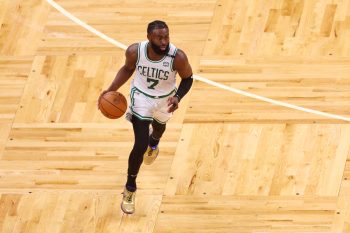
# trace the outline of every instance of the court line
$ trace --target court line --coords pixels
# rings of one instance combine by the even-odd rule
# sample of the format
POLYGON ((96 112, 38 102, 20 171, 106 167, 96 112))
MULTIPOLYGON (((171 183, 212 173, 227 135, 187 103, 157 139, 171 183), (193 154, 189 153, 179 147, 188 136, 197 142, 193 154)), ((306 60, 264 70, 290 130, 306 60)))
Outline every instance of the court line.
MULTIPOLYGON (((333 114, 319 111, 307 108, 302 107, 284 102, 257 95, 252 93, 241 90, 221 84, 207 79, 198 75, 194 75, 193 78, 213 86, 238 94, 266 102, 273 104, 305 112, 323 116, 329 118, 337 119, 350 122, 350 118, 348 117, 333 114)), ((111 38, 99 31, 77 18, 54 1, 52 0, 46 0, 49 4, 65 16, 77 24, 94 34, 116 46, 126 51, 127 46, 111 38)))

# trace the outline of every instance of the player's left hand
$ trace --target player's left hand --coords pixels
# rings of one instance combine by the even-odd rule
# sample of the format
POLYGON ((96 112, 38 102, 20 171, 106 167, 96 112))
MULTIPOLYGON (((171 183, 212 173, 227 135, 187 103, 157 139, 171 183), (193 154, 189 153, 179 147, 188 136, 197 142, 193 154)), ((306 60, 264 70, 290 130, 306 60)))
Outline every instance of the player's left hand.
POLYGON ((169 105, 168 111, 169 113, 174 112, 177 108, 178 110, 179 100, 177 97, 173 96, 171 97, 169 97, 168 100, 168 107, 169 105))

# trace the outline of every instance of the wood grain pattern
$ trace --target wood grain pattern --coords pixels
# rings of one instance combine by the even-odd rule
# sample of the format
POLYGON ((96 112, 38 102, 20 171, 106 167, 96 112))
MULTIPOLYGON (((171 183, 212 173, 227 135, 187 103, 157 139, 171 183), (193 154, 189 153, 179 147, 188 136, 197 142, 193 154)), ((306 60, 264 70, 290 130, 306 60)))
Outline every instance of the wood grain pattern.
MULTIPOLYGON (((160 144, 160 155, 152 166, 143 165, 137 179, 136 211, 134 215, 124 215, 120 209, 121 192, 125 183, 128 158, 133 142, 132 126, 125 119, 111 120, 104 118, 95 105, 100 92, 108 86, 124 62, 124 52, 80 27, 55 10, 44 0, 1 0, 0 5, 0 232, 163 232, 311 233, 350 233, 350 128, 349 123, 277 106, 242 96, 196 81, 169 123, 160 144)), ((146 25, 154 19, 164 20, 169 24, 171 41, 186 53, 195 73, 217 82, 263 96, 308 108, 349 117, 350 85, 350 0, 269 0, 265 1, 205 0, 152 1, 88 0, 81 1, 57 0, 60 5, 85 22, 109 36, 127 45, 146 39, 146 25)), ((130 81, 119 90, 128 98, 130 81)))

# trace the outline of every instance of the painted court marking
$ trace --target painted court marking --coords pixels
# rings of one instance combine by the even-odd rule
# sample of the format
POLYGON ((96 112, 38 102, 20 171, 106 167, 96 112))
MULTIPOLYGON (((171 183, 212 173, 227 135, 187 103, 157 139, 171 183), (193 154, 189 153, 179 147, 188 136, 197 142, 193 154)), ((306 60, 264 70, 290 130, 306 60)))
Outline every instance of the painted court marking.
MULTIPOLYGON (((273 104, 301 111, 318 115, 323 116, 329 118, 337 119, 350 122, 350 118, 348 117, 327 113, 307 108, 302 107, 284 102, 276 100, 261 96, 241 90, 221 84, 207 79, 198 75, 194 75, 193 78, 208 84, 228 91, 245 96, 256 99, 273 104)), ((49 4, 61 13, 74 22, 92 33, 109 42, 117 47, 122 48, 120 49, 126 50, 127 46, 111 38, 82 21, 67 11, 58 4, 52 0, 46 0, 49 4)))

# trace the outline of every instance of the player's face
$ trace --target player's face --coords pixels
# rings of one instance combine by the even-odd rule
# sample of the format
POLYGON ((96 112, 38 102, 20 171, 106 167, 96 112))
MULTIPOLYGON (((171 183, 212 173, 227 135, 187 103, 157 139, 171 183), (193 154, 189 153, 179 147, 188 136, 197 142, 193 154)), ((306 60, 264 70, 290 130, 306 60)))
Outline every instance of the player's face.
POLYGON ((155 29, 147 36, 149 40, 151 46, 155 53, 159 54, 160 55, 165 55, 168 53, 169 49, 169 33, 168 29, 164 28, 162 29, 155 29))

